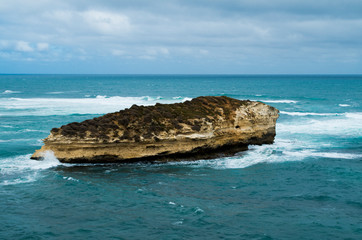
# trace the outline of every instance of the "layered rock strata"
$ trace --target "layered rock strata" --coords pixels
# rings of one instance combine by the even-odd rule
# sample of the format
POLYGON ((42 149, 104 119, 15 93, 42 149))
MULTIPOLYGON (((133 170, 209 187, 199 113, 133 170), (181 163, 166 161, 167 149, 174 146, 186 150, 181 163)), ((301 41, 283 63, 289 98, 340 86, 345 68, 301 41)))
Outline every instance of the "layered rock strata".
POLYGON ((157 104, 153 106, 140 106, 134 105, 130 108, 78 123, 74 122, 57 128, 53 128, 49 136, 43 140, 44 145, 32 155, 32 159, 42 159, 50 149, 61 162, 74 163, 83 163, 151 161, 163 161, 191 159, 204 159, 224 155, 229 155, 242 150, 246 150, 249 144, 270 144, 274 142, 276 121, 278 117, 278 110, 264 103, 246 100, 238 100, 223 96, 216 97, 207 96, 195 98, 182 103, 168 104, 157 104))

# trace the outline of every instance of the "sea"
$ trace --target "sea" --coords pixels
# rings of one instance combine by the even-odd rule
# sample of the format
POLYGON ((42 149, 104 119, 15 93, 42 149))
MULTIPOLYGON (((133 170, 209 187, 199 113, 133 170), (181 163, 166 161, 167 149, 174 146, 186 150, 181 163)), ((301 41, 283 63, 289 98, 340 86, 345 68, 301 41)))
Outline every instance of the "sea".
POLYGON ((0 239, 273 239, 362 239, 362 75, 0 75, 0 239), (50 152, 43 161, 30 160, 32 153, 43 145, 42 140, 49 135, 50 129, 75 121, 81 121, 127 108, 134 104, 141 105, 182 102, 196 97, 209 95, 261 101, 280 110, 280 116, 277 122, 275 143, 271 145, 249 146, 249 150, 238 153, 234 156, 209 160, 185 161, 170 163, 94 164, 61 164, 50 152))

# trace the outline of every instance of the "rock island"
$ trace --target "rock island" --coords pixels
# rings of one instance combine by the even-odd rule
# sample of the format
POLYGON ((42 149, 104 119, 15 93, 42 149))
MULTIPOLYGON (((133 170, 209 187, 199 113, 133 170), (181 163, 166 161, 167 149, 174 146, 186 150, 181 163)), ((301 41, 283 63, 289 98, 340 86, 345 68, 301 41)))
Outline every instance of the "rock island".
POLYGON ((31 159, 42 159, 47 151, 52 151, 59 161, 69 163, 97 163, 151 161, 171 161, 205 159, 230 155, 240 151, 247 150, 248 145, 272 144, 276 134, 275 127, 279 111, 275 108, 260 102, 245 100, 239 100, 223 96, 207 96, 195 98, 182 103, 168 104, 157 104, 153 106, 140 106, 134 105, 130 108, 81 122, 75 122, 52 129, 49 136, 43 140, 44 145, 32 155, 31 159))

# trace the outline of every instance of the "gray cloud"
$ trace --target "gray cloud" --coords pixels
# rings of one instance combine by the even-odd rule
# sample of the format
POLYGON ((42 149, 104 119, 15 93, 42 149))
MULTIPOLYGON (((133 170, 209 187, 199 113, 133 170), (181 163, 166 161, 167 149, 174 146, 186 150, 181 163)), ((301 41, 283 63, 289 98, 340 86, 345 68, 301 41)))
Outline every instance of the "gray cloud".
POLYGON ((13 0, 8 2, 0 1, 0 59, 4 61, 13 60, 56 61, 83 61, 98 58, 119 59, 119 61, 138 61, 140 67, 148 61, 160 61, 167 60, 170 64, 177 63, 204 62, 204 72, 220 63, 232 65, 229 69, 235 72, 239 69, 256 72, 262 63, 268 71, 282 72, 289 67, 296 68, 297 64, 291 65, 293 61, 315 72, 313 65, 318 64, 325 72, 332 63, 336 66, 340 64, 353 63, 357 65, 361 63, 362 47, 361 39, 362 35, 362 2, 353 0, 342 1, 324 0, 317 1, 257 0, 239 1, 235 0, 225 1, 208 0, 188 1, 155 1, 137 0, 133 1, 67 0, 63 1, 47 0, 31 1, 13 0))

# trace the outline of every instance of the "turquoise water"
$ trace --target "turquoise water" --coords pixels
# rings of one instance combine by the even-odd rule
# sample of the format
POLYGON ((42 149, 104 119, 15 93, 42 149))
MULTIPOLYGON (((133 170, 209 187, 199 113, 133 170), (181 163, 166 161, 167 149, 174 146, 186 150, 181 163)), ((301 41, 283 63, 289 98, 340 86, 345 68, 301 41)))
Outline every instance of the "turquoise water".
POLYGON ((362 239, 362 76, 291 76, 244 75, 238 76, 206 75, 195 76, 165 75, 0 75, 0 239, 245 239, 362 239), (41 139, 46 137, 51 129, 70 122, 83 120, 129 107, 133 104, 151 105, 157 102, 166 103, 180 102, 202 95, 224 95, 240 99, 258 100, 278 108, 281 112, 277 125, 277 136, 273 145, 250 146, 249 150, 231 157, 200 161, 162 164, 90 165, 79 164, 75 165, 61 164, 50 155, 43 161, 29 160, 31 154, 42 145, 41 139))

